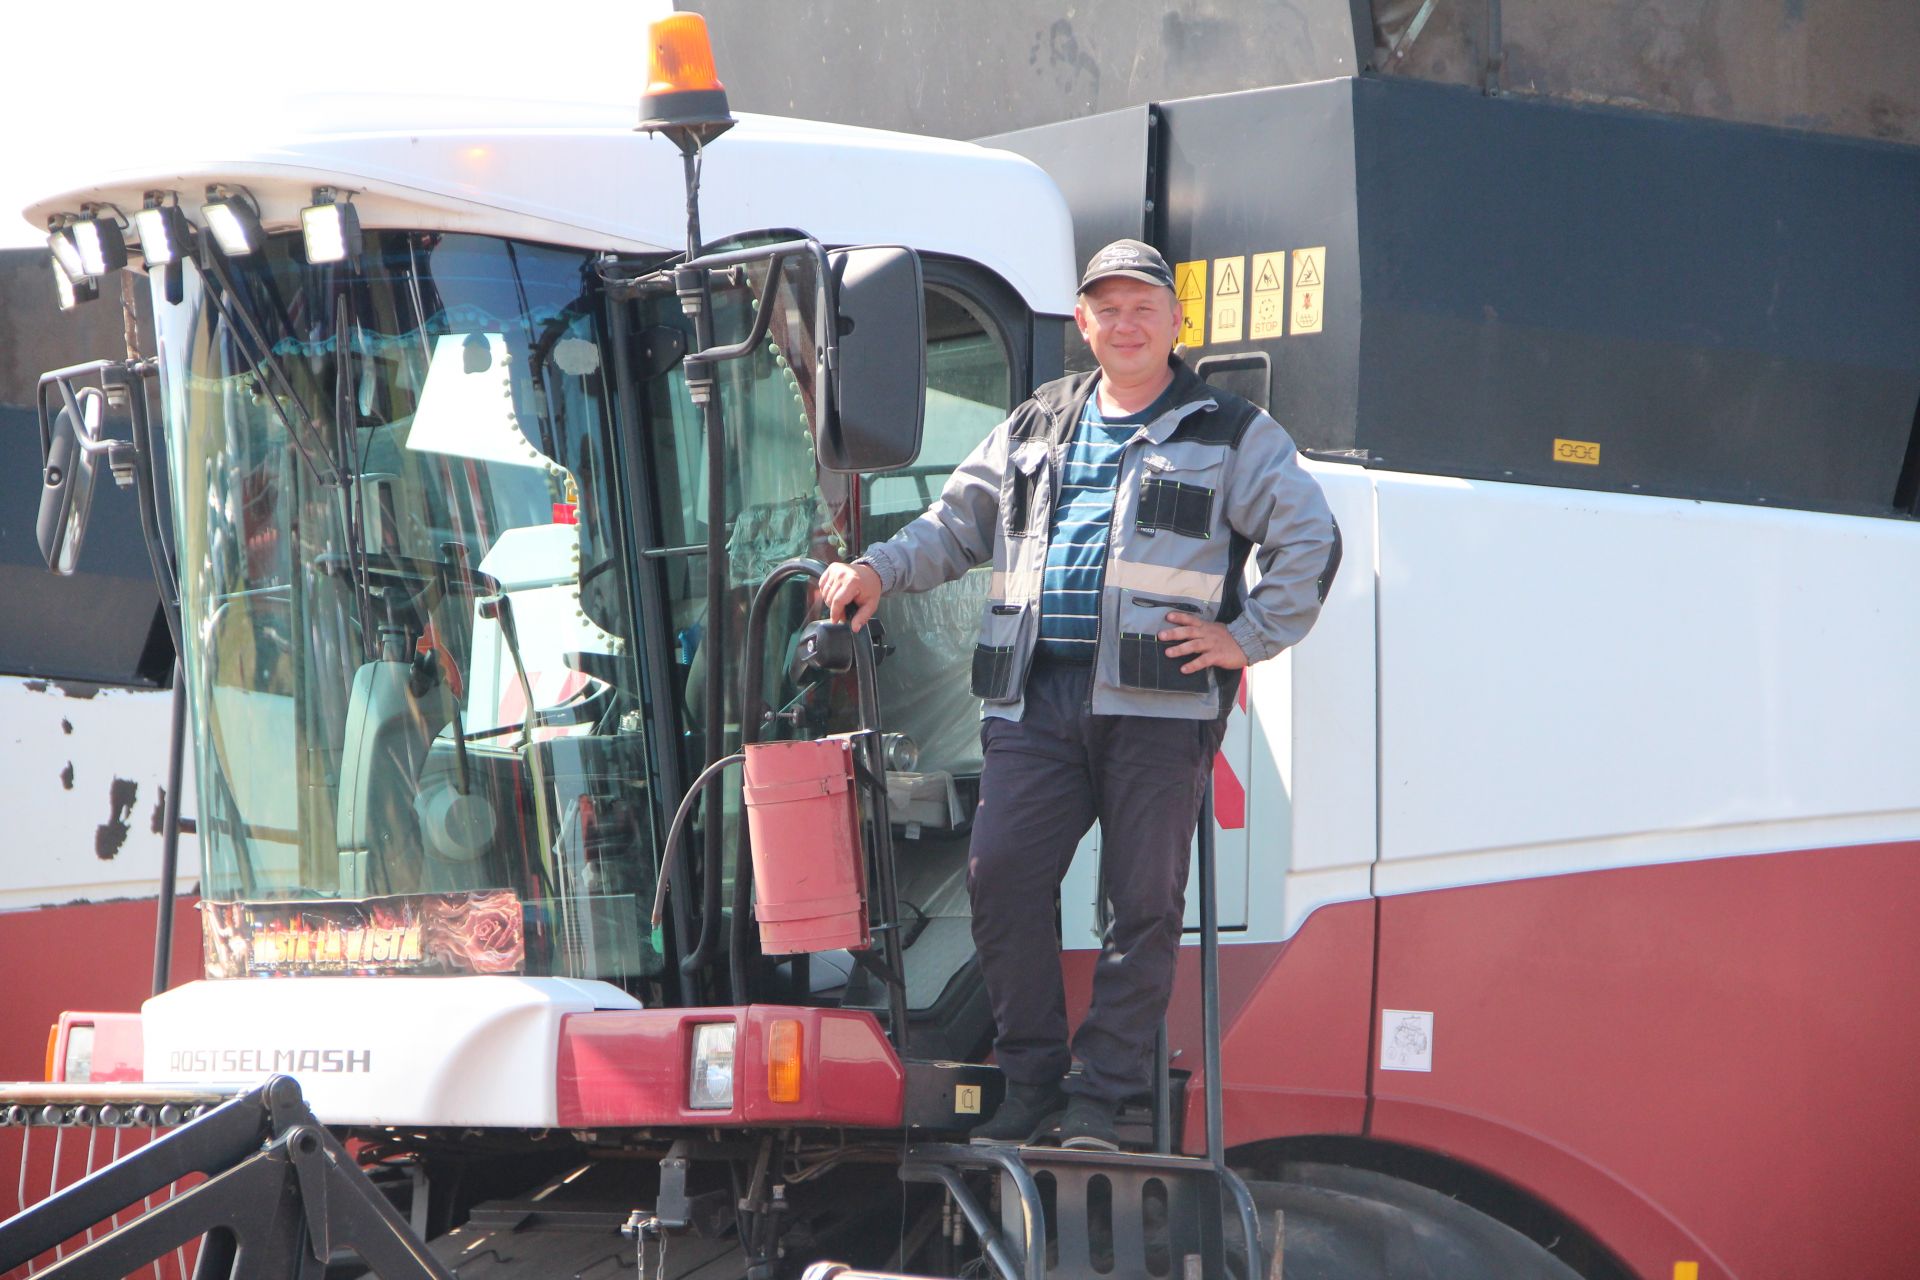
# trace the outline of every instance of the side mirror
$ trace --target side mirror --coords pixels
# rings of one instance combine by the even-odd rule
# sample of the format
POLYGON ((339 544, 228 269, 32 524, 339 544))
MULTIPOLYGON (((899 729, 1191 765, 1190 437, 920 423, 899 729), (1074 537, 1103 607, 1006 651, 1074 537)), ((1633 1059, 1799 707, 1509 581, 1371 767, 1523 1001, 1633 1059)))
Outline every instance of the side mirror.
POLYGON ((828 412, 815 440, 819 464, 833 472, 881 472, 907 466, 919 455, 925 408, 926 368, 926 329, 922 272, 916 252, 899 246, 870 246, 833 251, 828 255, 839 316, 837 350, 828 412))
POLYGON ((93 495, 96 453, 87 446, 99 439, 105 397, 96 389, 88 388, 53 418, 43 470, 43 487, 37 521, 38 543, 50 570, 61 575, 73 575, 78 564, 93 495))

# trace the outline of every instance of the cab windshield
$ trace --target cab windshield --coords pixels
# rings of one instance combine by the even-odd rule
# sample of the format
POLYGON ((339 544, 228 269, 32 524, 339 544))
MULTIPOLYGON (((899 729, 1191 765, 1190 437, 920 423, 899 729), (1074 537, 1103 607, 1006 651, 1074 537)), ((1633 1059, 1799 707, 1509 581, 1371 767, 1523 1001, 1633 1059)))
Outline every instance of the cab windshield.
MULTIPOLYGON (((719 283, 712 308, 716 344, 745 338, 764 295, 775 307, 759 347, 718 367, 726 462, 719 530, 709 524, 706 432, 674 353, 689 344, 691 324, 666 279, 610 305, 592 254, 477 235, 371 232, 355 269, 310 265, 294 236, 202 273, 188 263, 178 304, 154 290, 181 587, 182 659, 196 734, 207 976, 378 973, 510 973, 604 979, 653 1002, 711 997, 668 971, 665 953, 725 929, 742 828, 737 784, 689 824, 670 941, 650 926, 664 830, 688 779, 741 741, 741 669, 748 602, 777 564, 795 556, 842 560, 861 536, 883 538, 925 507, 953 466, 1006 411, 1017 384, 1008 339, 979 303, 949 284, 928 285, 928 415, 921 463, 858 486, 821 469, 813 449, 811 278, 801 269, 768 295, 763 267, 719 283), (707 551, 717 540, 725 560, 717 616, 707 592, 707 551), (720 723, 705 724, 708 686, 726 691, 720 723), (624 326, 627 360, 617 360, 607 324, 624 326), (635 379, 622 411, 614 368, 635 379)), ((986 568, 889 608, 891 654, 879 669, 913 1010, 966 990, 965 840, 979 765, 978 708, 965 679, 986 568)), ((760 680, 762 735, 812 737, 853 727, 851 678, 813 679, 795 663, 795 642, 819 604, 805 581, 790 581, 769 612, 760 680)), ((859 1001, 865 989, 846 954, 776 973, 784 999, 859 1001)))
POLYGON ((232 295, 188 264, 181 303, 155 295, 181 574, 184 668, 198 738, 208 973, 504 972, 638 980, 659 972, 662 947, 646 924, 658 862, 649 810, 647 752, 614 471, 608 461, 609 390, 586 253, 473 235, 371 232, 357 270, 308 265, 295 235, 231 262, 232 295))

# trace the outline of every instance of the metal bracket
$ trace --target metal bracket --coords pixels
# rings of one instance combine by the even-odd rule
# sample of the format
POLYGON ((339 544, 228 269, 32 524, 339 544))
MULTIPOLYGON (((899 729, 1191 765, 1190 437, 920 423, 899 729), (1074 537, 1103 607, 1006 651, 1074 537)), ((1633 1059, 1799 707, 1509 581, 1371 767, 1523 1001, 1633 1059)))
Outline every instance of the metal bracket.
POLYGON ((686 1193, 686 1182, 689 1163, 686 1141, 680 1140, 672 1145, 667 1156, 660 1161, 660 1182, 653 1215, 659 1228, 663 1230, 684 1230, 691 1223, 691 1205, 686 1193))
POLYGON ((83 1280, 132 1274, 202 1236, 206 1273, 218 1274, 218 1259, 246 1257, 252 1274, 318 1280, 336 1243, 351 1250, 385 1280, 454 1280, 337 1141, 306 1108, 294 1079, 278 1077, 200 1117, 0 1225, 0 1274, 4 1274, 141 1204, 194 1172, 208 1180, 179 1193, 36 1273, 48 1280, 83 1280))
POLYGON ((661 325, 648 328, 635 335, 634 345, 636 349, 635 372, 638 381, 649 382, 676 367, 685 356, 687 349, 687 334, 679 328, 661 325))

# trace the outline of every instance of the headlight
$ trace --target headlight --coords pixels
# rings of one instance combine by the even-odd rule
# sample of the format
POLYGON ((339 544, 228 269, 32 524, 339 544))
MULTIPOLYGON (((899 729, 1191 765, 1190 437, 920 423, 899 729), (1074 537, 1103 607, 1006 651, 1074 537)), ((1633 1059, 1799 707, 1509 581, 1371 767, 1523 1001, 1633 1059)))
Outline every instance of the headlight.
POLYGON ((731 1110, 734 1105, 734 1060, 737 1028, 733 1022, 701 1024, 695 1027, 687 1106, 691 1109, 731 1110))

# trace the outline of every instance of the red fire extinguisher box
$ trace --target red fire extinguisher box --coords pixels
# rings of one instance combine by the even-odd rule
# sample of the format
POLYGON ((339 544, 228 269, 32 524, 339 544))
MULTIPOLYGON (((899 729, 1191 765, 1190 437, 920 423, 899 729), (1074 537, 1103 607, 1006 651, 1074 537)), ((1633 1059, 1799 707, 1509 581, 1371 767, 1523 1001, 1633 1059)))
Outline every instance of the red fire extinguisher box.
POLYGON ((775 954, 867 949, 871 944, 866 898, 865 855, 855 763, 856 747, 852 735, 836 735, 818 740, 759 743, 745 746, 745 805, 751 843, 756 913, 764 953, 775 954))

